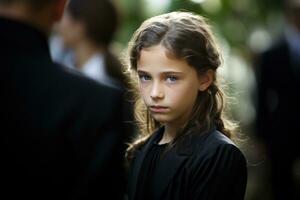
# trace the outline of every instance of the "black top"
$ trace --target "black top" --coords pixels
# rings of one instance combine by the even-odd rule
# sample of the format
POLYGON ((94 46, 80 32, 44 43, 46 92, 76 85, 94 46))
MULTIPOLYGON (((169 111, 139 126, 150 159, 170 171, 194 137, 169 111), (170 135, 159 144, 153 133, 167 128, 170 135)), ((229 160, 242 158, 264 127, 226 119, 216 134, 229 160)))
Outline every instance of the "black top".
MULTIPOLYGON (((157 200, 182 200, 186 199, 193 200, 218 200, 223 199, 240 200, 244 199, 246 189, 247 177, 247 166, 245 158, 241 151, 225 135, 214 129, 209 132, 204 134, 194 133, 184 137, 176 146, 166 151, 160 158, 157 167, 153 171, 150 179, 153 184, 150 185, 151 193, 151 198, 157 200)), ((140 200, 142 195, 139 192, 140 187, 139 183, 140 179, 144 180, 143 176, 149 176, 144 174, 144 166, 148 158, 148 152, 152 151, 153 144, 164 130, 161 128, 151 136, 148 142, 137 151, 130 167, 128 187, 128 196, 129 200, 140 200)))
MULTIPOLYGON (((153 191, 155 188, 155 179, 153 179, 153 176, 159 166, 160 160, 163 155, 168 144, 167 143, 163 144, 158 144, 161 138, 160 136, 157 140, 153 141, 152 145, 151 145, 150 149, 145 158, 140 173, 138 188, 138 198, 136 199, 145 200, 153 200, 153 191)), ((162 133, 161 136, 163 135, 162 133)))
POLYGON ((0 17, 0 89, 1 93, 0 104, 0 125, 1 129, 0 140, 0 155, 1 159, 0 172, 0 199, 10 198, 15 199, 23 198, 28 199, 65 199, 98 199, 107 195, 114 199, 121 196, 122 182, 122 128, 120 115, 122 108, 122 92, 102 85, 81 75, 75 71, 53 63, 50 56, 46 35, 30 25, 0 17))

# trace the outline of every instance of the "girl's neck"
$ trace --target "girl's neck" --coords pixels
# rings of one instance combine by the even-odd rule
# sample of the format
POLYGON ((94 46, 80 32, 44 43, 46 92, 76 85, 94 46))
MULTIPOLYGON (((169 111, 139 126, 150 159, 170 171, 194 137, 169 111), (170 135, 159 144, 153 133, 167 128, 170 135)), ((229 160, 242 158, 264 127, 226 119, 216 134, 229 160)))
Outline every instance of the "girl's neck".
POLYGON ((166 123, 163 135, 160 141, 159 140, 159 144, 163 144, 171 142, 176 136, 178 128, 179 127, 175 127, 170 125, 167 125, 166 123))

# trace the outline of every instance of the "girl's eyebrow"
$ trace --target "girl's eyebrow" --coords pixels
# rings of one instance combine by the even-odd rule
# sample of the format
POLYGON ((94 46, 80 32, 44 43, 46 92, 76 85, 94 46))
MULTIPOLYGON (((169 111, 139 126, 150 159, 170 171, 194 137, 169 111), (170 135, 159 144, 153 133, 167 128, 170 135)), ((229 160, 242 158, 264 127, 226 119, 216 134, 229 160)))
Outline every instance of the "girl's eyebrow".
MULTIPOLYGON (((161 74, 166 74, 164 75, 172 74, 176 74, 181 75, 179 74, 184 74, 184 72, 176 71, 162 71, 161 74)), ((139 73, 149 74, 150 72, 145 71, 141 70, 137 70, 138 74, 139 73)))
POLYGON ((138 73, 148 74, 149 72, 141 70, 137 70, 138 73))
POLYGON ((165 71, 163 72, 162 73, 162 74, 166 74, 166 75, 170 74, 174 74, 178 75, 185 74, 183 72, 175 71, 165 71))

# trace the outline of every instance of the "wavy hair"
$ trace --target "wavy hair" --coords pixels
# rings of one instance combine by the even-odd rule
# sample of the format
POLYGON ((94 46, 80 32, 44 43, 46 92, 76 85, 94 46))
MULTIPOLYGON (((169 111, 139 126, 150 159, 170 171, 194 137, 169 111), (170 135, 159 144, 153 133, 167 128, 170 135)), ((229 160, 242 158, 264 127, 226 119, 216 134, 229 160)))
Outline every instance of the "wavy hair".
POLYGON ((137 29, 129 43, 127 63, 127 73, 131 78, 133 88, 136 93, 135 98, 135 116, 139 129, 140 133, 128 147, 126 155, 127 160, 131 160, 134 153, 140 146, 146 142, 153 132, 162 125, 152 117, 138 92, 137 83, 137 64, 142 50, 156 45, 162 45, 170 53, 179 59, 183 59, 200 74, 204 73, 208 70, 214 71, 214 80, 207 90, 199 92, 190 118, 178 132, 176 137, 170 146, 175 145, 183 136, 193 131, 204 133, 209 131, 214 127, 229 138, 233 139, 234 132, 236 125, 225 117, 224 111, 225 105, 225 94, 218 85, 217 76, 217 70, 222 64, 222 57, 213 35, 210 27, 207 21, 204 17, 188 12, 177 11, 153 17, 147 20, 137 29))

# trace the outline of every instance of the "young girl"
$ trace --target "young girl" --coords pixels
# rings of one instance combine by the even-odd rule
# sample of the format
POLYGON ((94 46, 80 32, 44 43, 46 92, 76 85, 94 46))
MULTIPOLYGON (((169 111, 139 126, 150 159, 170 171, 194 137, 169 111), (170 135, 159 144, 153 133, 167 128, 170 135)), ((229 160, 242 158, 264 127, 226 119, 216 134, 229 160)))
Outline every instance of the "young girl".
POLYGON ((139 123, 141 136, 129 146, 126 156, 130 164, 128 182, 128 200, 192 200, 196 199, 207 200, 229 199, 234 200, 240 200, 244 198, 247 179, 247 170, 245 158, 239 149, 235 146, 231 140, 233 132, 228 123, 223 117, 224 99, 223 93, 217 84, 216 70, 221 64, 221 57, 211 32, 210 28, 203 17, 187 12, 173 12, 147 19, 135 33, 130 43, 129 52, 129 71, 133 80, 137 80, 138 91, 141 97, 136 102, 136 118, 139 123))

